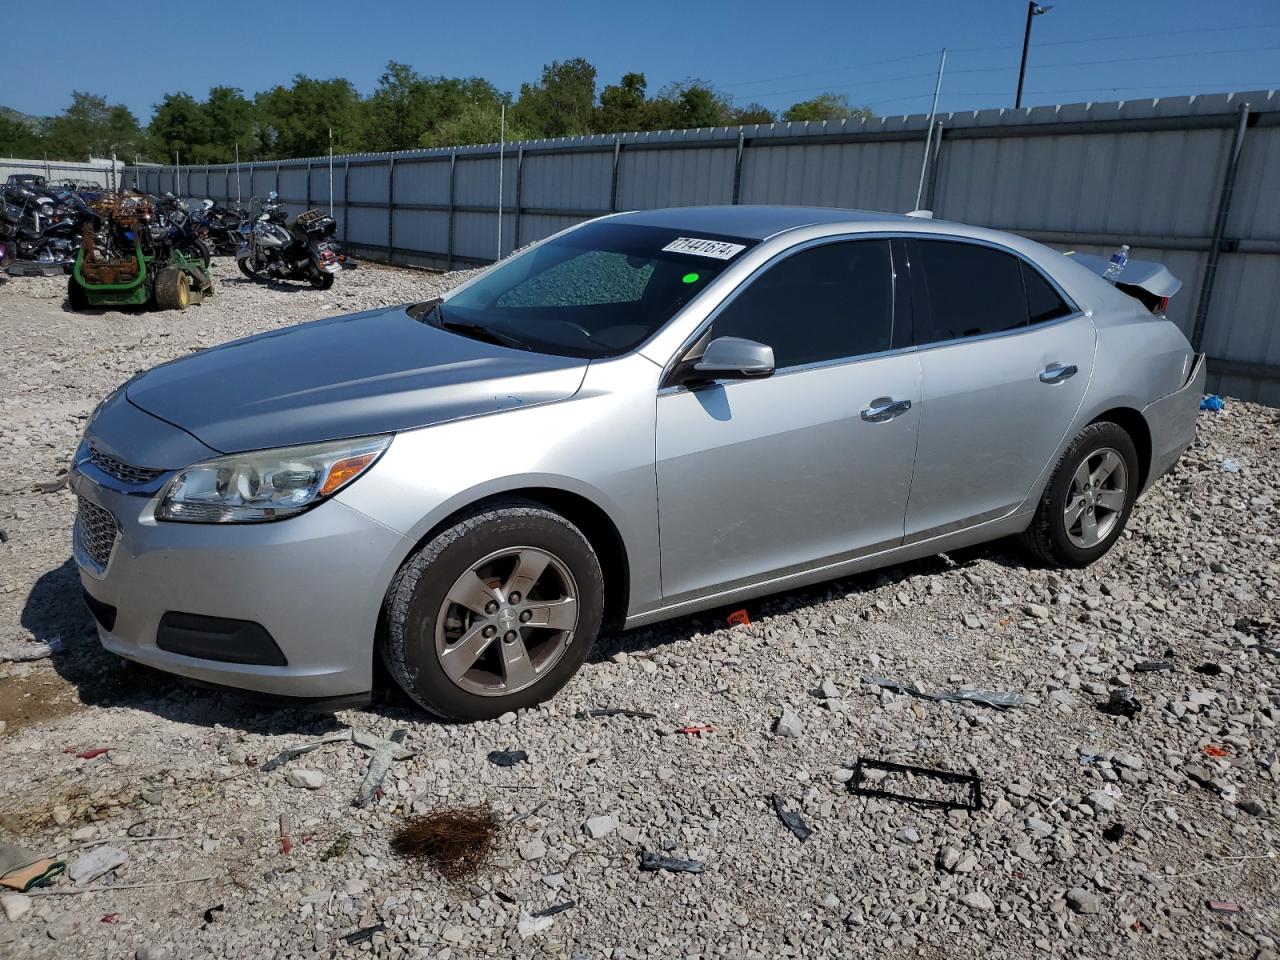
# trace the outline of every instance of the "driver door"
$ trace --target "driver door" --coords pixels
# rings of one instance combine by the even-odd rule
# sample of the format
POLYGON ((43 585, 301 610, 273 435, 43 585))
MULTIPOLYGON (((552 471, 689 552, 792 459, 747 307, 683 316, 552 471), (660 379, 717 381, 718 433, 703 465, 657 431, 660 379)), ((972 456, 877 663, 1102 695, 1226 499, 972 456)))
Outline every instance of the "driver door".
POLYGON ((895 338, 895 281, 890 240, 872 239, 833 242, 807 247, 773 262, 722 306, 700 344, 725 335, 766 343, 775 353, 775 373, 767 378, 667 384, 656 398, 657 462, 663 599, 674 601, 719 592, 893 547, 902 541, 918 428, 921 377, 917 355, 895 338))

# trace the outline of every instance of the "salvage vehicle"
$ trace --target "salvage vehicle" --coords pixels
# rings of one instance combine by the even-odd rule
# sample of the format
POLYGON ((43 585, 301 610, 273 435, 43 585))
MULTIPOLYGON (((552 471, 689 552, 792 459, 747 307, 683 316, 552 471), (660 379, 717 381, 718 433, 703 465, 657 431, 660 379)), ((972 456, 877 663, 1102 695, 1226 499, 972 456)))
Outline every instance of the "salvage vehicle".
POLYGON ((333 217, 317 209, 305 211, 289 223, 284 205, 278 201, 278 195, 272 190, 262 211, 250 228, 243 244, 236 252, 237 266, 246 277, 259 281, 269 278, 280 280, 307 280, 314 289, 326 290, 332 287, 336 274, 350 264, 336 240, 336 222, 333 217))
POLYGON ((378 655, 404 690, 430 712, 456 719, 490 718, 550 698, 584 662, 600 629, 629 628, 1016 534, 1040 563, 1079 567, 1097 560, 1120 538, 1136 501, 1192 443, 1206 365, 1162 311, 1179 283, 1161 266, 1131 260, 1117 272, 1105 260, 1081 261, 1008 233, 915 217, 810 208, 736 206, 644 211, 596 219, 543 240, 434 300, 299 324, 202 351, 135 376, 97 407, 75 457, 71 483, 79 499, 73 546, 86 599, 106 650, 198 682, 336 704, 368 699, 378 655))

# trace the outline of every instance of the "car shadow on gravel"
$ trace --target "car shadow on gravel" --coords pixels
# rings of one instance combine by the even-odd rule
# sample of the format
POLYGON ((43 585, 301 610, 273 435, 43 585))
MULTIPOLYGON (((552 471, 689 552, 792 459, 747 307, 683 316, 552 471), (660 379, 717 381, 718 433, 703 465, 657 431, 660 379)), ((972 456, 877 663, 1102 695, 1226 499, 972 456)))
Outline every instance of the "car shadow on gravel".
POLYGON ((619 631, 600 636, 588 659, 590 663, 606 661, 620 652, 643 656, 652 648, 685 640, 729 626, 729 615, 744 610, 751 621, 803 611, 839 597, 853 597, 919 577, 957 575, 968 567, 984 559, 1008 568, 1024 569, 1034 564, 1010 539, 985 543, 817 584, 702 611, 698 613, 625 632, 619 631))
MULTIPOLYGON (((343 727, 330 713, 258 702, 230 691, 212 690, 191 685, 178 678, 108 653, 99 642, 95 624, 83 600, 78 571, 70 557, 64 563, 40 576, 27 596, 20 617, 21 625, 42 641, 55 641, 51 665, 60 678, 75 689, 80 701, 88 707, 119 707, 146 711, 175 722, 209 726, 218 725, 260 734, 303 733, 318 735, 343 727)), ((388 703, 388 715, 408 714, 388 703)))

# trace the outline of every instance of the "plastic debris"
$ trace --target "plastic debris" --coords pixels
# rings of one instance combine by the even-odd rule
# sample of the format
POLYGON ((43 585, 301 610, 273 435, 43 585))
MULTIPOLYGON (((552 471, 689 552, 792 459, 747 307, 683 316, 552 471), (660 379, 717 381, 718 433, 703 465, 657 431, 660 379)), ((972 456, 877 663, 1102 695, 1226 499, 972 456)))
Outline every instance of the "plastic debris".
POLYGON ((1172 662, 1165 660, 1160 661, 1149 661, 1137 663, 1133 669, 1137 672, 1152 672, 1165 671, 1173 669, 1172 662))
POLYGON ((873 675, 863 675, 863 682, 901 694, 906 694, 933 701, 970 702, 1001 709, 1021 706, 1024 702, 1023 694, 1017 692, 974 690, 958 690, 931 692, 922 691, 913 686, 873 675))
POLYGON ((729 627, 738 626, 749 626, 751 622, 748 614, 745 609, 738 609, 729 614, 726 620, 729 627))
POLYGON ((1211 394, 1203 397, 1200 403, 1199 410, 1209 411, 1214 413, 1219 412, 1225 408, 1225 402, 1221 396, 1215 394, 1211 394))
POLYGON ((64 749, 63 753, 73 754, 80 759, 93 759, 101 755, 108 753, 112 748, 108 747, 92 748, 79 750, 75 747, 69 747, 64 749))
POLYGON ((689 725, 675 729, 675 733, 680 734, 694 736, 710 735, 714 733, 713 727, 708 723, 703 725, 689 725))
POLYGON ((576 719, 606 718, 618 716, 640 719, 656 719, 656 715, 650 712, 626 708, 598 708, 578 712, 576 719))
POLYGON ((639 866, 641 870, 650 871, 663 870, 673 872, 702 873, 705 867, 701 862, 667 857, 645 850, 641 850, 639 866))
POLYGON ((802 842, 806 841, 812 834, 812 830, 808 827, 798 813, 786 809, 783 798, 776 793, 771 795, 771 800, 778 817, 785 826, 802 842))
POLYGON ((383 922, 368 927, 362 928, 345 935, 341 939, 348 945, 353 945, 365 942, 371 940, 375 934, 386 930, 386 926, 383 922))
POLYGON ((554 924, 553 918, 535 915, 524 915, 518 920, 517 929, 518 933, 522 939, 526 939, 550 928, 554 924))
POLYGON ((49 658, 62 651, 63 643, 61 636, 55 636, 45 641, 21 642, 0 646, 0 662, 27 662, 49 658))
POLYGON ((225 912, 225 904, 217 904, 205 910, 203 916, 205 925, 214 923, 217 914, 225 912))
POLYGON ((66 865, 64 861, 42 855, 34 851, 8 843, 0 842, 0 887, 23 893, 35 888, 52 885, 54 879, 63 873, 66 865))
POLYGON ((855 763, 853 774, 849 782, 849 791, 855 794, 902 801, 946 809, 966 809, 976 811, 982 807, 981 781, 975 772, 965 773, 878 761, 860 757, 855 763), (963 788, 963 796, 937 797, 915 796, 886 790, 867 784, 880 782, 886 774, 900 775, 909 781, 919 779, 963 788))
POLYGON ((1112 690, 1108 701, 1097 706, 1099 711, 1110 715, 1131 718, 1142 709, 1142 705, 1135 697, 1131 688, 1126 687, 1112 690))
POLYGON ((1208 756, 1214 758, 1224 758, 1230 755, 1230 751, 1221 746, 1213 744, 1207 744, 1202 749, 1203 753, 1208 756))
POLYGON ((64 471, 62 475, 50 481, 35 482, 34 487, 35 491, 44 494, 50 494, 62 490, 67 486, 69 478, 69 474, 64 471))
POLYGON ((569 910, 576 906, 576 901, 570 900, 544 909, 530 915, 534 918, 544 918, 551 917, 569 910))
POLYGON ((100 919, 100 923, 115 924, 119 922, 119 913, 109 913, 104 915, 100 919))
POLYGON ((390 768, 392 762, 410 759, 416 754, 402 745, 408 729, 400 728, 392 732, 389 739, 384 739, 372 733, 351 729, 286 750, 262 765, 260 769, 264 772, 271 772, 298 757, 329 744, 350 742, 372 753, 370 764, 355 801, 355 807, 365 807, 381 795, 381 786, 390 768))
POLYGON ((1240 466, 1237 460, 1233 458, 1227 458, 1222 461, 1221 465, 1221 469, 1225 472, 1232 474, 1236 474, 1240 472, 1240 466))
POLYGON ((127 861, 128 855, 118 848, 104 845, 98 847, 83 855, 71 864, 67 872, 70 879, 78 886, 85 886, 104 874, 121 866, 127 861))
POLYGON ((528 754, 522 750, 500 751, 495 750, 488 753, 486 758, 492 763, 501 767, 511 767, 517 764, 528 760, 528 754))
POLYGON ((292 827, 291 820, 288 814, 282 812, 279 816, 279 836, 281 849, 281 853, 286 855, 292 852, 292 827))
POLYGON ((1237 903, 1233 901, 1215 900, 1207 900, 1207 906, 1210 911, 1224 913, 1238 913, 1242 912, 1241 906, 1237 903))
POLYGON ((1222 674, 1223 669, 1219 664, 1211 662, 1206 662, 1192 668, 1194 672, 1208 676, 1217 676, 1222 674))

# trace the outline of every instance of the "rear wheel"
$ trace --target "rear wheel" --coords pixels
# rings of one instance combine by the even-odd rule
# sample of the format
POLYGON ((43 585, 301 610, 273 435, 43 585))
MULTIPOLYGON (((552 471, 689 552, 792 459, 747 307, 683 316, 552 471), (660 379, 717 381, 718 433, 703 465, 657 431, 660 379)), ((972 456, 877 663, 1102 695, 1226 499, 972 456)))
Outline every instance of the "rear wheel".
POLYGON ((1032 522, 1022 539, 1028 550, 1044 562, 1057 566, 1081 567, 1089 565, 1107 552, 1122 533, 1138 493, 1139 467, 1136 449, 1128 433, 1114 422, 1098 422, 1087 427, 1069 447, 1059 463, 1042 497, 1032 522))
POLYGON ((381 652, 390 671, 404 691, 430 712, 447 718, 467 721, 488 719, 550 699, 572 676, 585 659, 599 630, 603 609, 603 578, 596 554, 583 534, 564 517, 528 500, 495 503, 451 526, 427 543, 400 571, 386 599, 386 632, 381 652))
POLYGON ((324 271, 314 270, 309 278, 312 288, 319 290, 327 290, 331 288, 335 281, 335 275, 324 271))
POLYGON ((190 290, 189 279, 186 272, 175 266, 167 266, 161 270, 155 282, 155 303, 160 310, 184 310, 190 302, 190 290))

